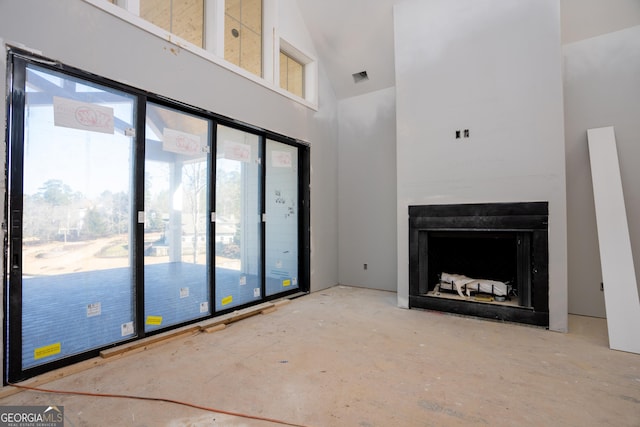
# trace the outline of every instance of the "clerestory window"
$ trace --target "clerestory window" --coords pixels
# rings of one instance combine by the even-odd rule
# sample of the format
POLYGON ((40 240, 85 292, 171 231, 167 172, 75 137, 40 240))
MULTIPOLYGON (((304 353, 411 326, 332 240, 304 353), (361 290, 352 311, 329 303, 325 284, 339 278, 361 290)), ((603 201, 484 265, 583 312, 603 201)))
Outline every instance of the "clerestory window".
POLYGON ((225 28, 224 43, 225 49, 224 56, 226 60, 258 76, 262 76, 262 0, 225 0, 225 28))
POLYGON ((302 50, 295 39, 292 44, 276 36, 281 26, 286 30, 290 28, 289 22, 278 22, 278 0, 265 1, 261 0, 82 0, 166 40, 168 32, 177 36, 169 41, 189 51, 293 99, 315 109, 318 103, 317 82, 317 61, 307 48, 302 50), (121 14, 121 9, 130 12, 121 14))
POLYGON ((199 47, 204 47, 204 0, 140 0, 140 17, 167 31, 180 37, 199 47))
POLYGON ((302 98, 304 97, 304 64, 294 58, 281 50, 280 55, 280 87, 302 98))

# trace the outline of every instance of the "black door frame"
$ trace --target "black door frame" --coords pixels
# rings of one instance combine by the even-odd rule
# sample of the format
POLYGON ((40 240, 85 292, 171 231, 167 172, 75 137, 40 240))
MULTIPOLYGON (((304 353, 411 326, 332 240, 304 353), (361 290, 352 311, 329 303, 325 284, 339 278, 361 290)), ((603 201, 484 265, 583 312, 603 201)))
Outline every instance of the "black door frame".
MULTIPOLYGON (((310 289, 310 147, 308 143, 257 127, 159 95, 141 90, 13 47, 7 53, 7 76, 9 84, 7 96, 6 161, 6 185, 4 220, 7 225, 4 244, 4 347, 3 384, 7 384, 21 381, 39 374, 97 356, 102 350, 233 311, 283 297, 307 294, 310 289), (29 65, 34 65, 126 93, 136 98, 134 153, 134 185, 130 218, 135 250, 133 269, 135 294, 136 337, 22 370, 22 228, 23 192, 22 188, 26 70, 29 65), (209 258, 210 315, 190 321, 145 333, 144 322, 144 224, 137 221, 137 213, 144 211, 144 138, 147 102, 152 102, 212 120, 212 130, 210 143, 211 151, 215 154, 217 125, 223 125, 260 136, 260 151, 264 153, 267 139, 298 147, 298 237, 298 265, 299 287, 267 297, 265 290, 265 224, 262 222, 262 291, 260 300, 220 311, 215 311, 215 262, 214 239, 210 239, 209 258)), ((209 211, 215 207, 215 155, 211 155, 209 163, 210 188, 209 197, 209 211)), ((265 180, 266 168, 262 167, 261 212, 265 212, 265 180)), ((215 221, 209 227, 210 234, 215 236, 215 221)))

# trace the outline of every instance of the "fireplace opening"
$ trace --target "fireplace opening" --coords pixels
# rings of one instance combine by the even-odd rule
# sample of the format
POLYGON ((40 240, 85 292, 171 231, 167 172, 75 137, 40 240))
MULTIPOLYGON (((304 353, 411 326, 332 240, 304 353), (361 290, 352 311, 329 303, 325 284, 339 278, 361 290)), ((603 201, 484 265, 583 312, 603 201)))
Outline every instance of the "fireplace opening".
POLYGON ((465 231, 427 231, 427 275, 428 295, 449 298, 467 297, 477 301, 490 302, 529 307, 531 303, 530 292, 531 232, 467 230, 465 231))
POLYGON ((544 202, 529 202, 525 203, 507 203, 409 206, 410 225, 409 230, 410 255, 409 260, 410 293, 409 297, 410 307, 424 308, 538 325, 548 326, 548 240, 547 236, 548 204, 544 202))

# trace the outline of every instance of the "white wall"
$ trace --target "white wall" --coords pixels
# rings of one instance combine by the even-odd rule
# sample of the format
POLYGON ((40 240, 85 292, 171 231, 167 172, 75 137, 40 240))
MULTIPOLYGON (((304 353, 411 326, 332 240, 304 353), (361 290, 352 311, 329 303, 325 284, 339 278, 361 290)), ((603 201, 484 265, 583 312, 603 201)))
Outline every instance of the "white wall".
POLYGON ((571 43, 585 39, 602 35, 640 24, 640 1, 636 0, 560 0, 561 6, 561 12, 562 44, 571 43))
MULTIPOLYGON (((321 106, 317 112, 162 39, 144 31, 81 0, 70 0, 62 2, 44 2, 36 0, 24 0, 17 2, 0 2, 0 38, 4 43, 17 44, 39 51, 45 56, 93 73, 221 114, 254 125, 311 143, 311 189, 312 265, 311 289, 315 291, 336 284, 338 280, 337 245, 337 102, 324 72, 319 75, 321 106)), ((2 71, 0 79, 2 99, 5 99, 6 74, 2 71)), ((5 118, 4 101, 0 107, 0 112, 5 118)), ((288 30, 293 37, 298 30, 288 30)), ((2 190, 6 189, 6 182, 2 181, 2 190)), ((3 154, 7 144, 3 141, 3 154)))
POLYGON ((396 4, 395 11, 397 126, 397 213, 398 267, 398 298, 400 306, 406 306, 408 301, 408 232, 407 209, 409 205, 421 204, 539 201, 549 201, 549 277, 550 330, 567 330, 567 295, 565 173, 560 38, 560 13, 558 0, 455 0, 412 0, 396 4), (458 129, 470 129, 470 139, 455 140, 453 132, 458 129))
POLYGON ((389 88, 339 101, 339 254, 339 283, 378 289, 396 291, 397 267, 396 244, 396 212, 395 208, 396 194, 395 145, 396 138, 395 88, 389 88))
POLYGON ((336 98, 323 67, 319 66, 319 101, 320 109, 310 117, 308 130, 309 138, 312 142, 311 157, 311 291, 316 291, 338 283, 338 261, 339 257, 338 244, 338 122, 336 98))
POLYGON ((279 0, 279 5, 278 9, 279 17, 279 26, 277 29, 278 36, 283 38, 291 43, 295 43, 296 48, 313 56, 317 56, 313 42, 305 25, 304 20, 297 5, 297 0, 279 0))
POLYGON ((628 221, 636 274, 640 278, 640 181, 640 84, 640 25, 634 27, 573 43, 564 46, 564 86, 567 177, 569 279, 569 312, 577 314, 605 317, 604 297, 599 287, 602 280, 589 157, 586 131, 590 128, 614 126, 628 221))

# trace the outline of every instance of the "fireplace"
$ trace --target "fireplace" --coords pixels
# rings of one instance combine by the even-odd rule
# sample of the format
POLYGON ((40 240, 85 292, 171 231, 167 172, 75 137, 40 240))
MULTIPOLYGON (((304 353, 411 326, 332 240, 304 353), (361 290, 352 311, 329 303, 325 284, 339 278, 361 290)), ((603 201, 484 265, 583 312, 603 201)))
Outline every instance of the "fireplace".
POLYGON ((409 307, 428 309, 549 327, 548 292, 548 202, 526 202, 519 203, 462 204, 409 206, 409 307))

